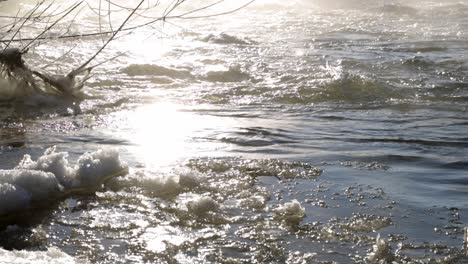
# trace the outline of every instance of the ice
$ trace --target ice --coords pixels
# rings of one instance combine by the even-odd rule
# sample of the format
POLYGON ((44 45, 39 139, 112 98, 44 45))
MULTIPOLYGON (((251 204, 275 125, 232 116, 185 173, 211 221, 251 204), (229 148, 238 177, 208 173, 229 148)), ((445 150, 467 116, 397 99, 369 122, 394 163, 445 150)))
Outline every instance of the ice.
POLYGON ((390 244, 385 240, 380 238, 380 234, 376 237, 376 242, 373 246, 372 252, 371 252, 367 255, 367 259, 368 263, 373 263, 377 264, 384 263, 392 263, 392 262, 394 258, 390 244))
POLYGON ((50 248, 46 251, 8 251, 0 248, 0 263, 30 264, 69 264, 76 263, 74 259, 70 256, 56 248, 50 248))
POLYGON ((31 197, 30 193, 18 186, 13 185, 8 183, 3 183, 5 184, 0 184, 0 215, 2 215, 19 208, 23 208, 27 207, 30 201, 31 197))
POLYGON ((55 146, 46 150, 43 156, 39 157, 37 161, 33 161, 29 155, 25 155, 25 156, 16 169, 24 169, 44 171, 53 173, 59 182, 66 188, 72 188, 96 185, 106 178, 119 172, 126 173, 127 167, 120 160, 118 151, 111 149, 102 150, 102 149, 92 153, 84 153, 78 160, 77 165, 70 167, 67 159, 69 154, 65 152, 55 152, 55 146))
POLYGON ((178 175, 171 174, 167 175, 161 175, 146 171, 138 171, 131 174, 124 178, 117 179, 115 183, 117 188, 131 188, 137 186, 143 189, 147 195, 168 199, 174 198, 183 192, 193 190, 200 186, 201 176, 191 173, 182 173, 178 175))
POLYGON ((219 204, 212 198, 208 196, 200 196, 191 201, 187 202, 187 207, 191 213, 196 214, 194 215, 202 216, 208 213, 209 212, 213 212, 218 210, 219 208, 219 204))
POLYGON ((128 170, 127 166, 123 164, 120 159, 118 151, 114 149, 101 149, 97 151, 92 153, 86 153, 79 158, 77 166, 75 168, 76 173, 75 181, 76 179, 75 185, 82 187, 83 186, 92 186, 100 183, 107 178, 113 176, 117 176, 117 174, 126 174, 128 170))
POLYGON ((297 200, 294 200, 290 202, 282 205, 281 205, 273 210, 275 218, 289 225, 298 225, 302 220, 305 216, 305 210, 297 200))
POLYGON ((29 170, 21 169, 17 169, 13 170, 0 170, 0 184, 10 184, 16 187, 20 187, 26 191, 30 194, 32 200, 37 200, 44 199, 56 192, 60 191, 61 187, 58 181, 53 174, 48 172, 42 171, 29 170))
POLYGON ((67 193, 73 193, 75 190, 95 187, 103 183, 107 179, 116 176, 128 173, 128 167, 120 161, 118 150, 99 150, 95 152, 83 154, 78 160, 76 166, 70 166, 68 160, 68 153, 64 152, 56 152, 55 146, 46 150, 44 154, 35 161, 29 155, 25 155, 19 164, 13 170, 0 170, 0 215, 27 208, 30 202, 40 203, 42 201, 60 197, 67 193))
POLYGON ((47 172, 54 174, 58 181, 65 187, 70 187, 73 185, 74 173, 74 169, 68 166, 68 153, 64 152, 55 152, 55 147, 51 147, 45 151, 44 155, 38 158, 37 161, 33 161, 30 155, 25 155, 22 160, 15 169, 22 169, 35 170, 47 172))
POLYGON ((249 197, 244 199, 240 202, 242 206, 244 206, 248 208, 251 208, 256 210, 260 210, 264 208, 266 203, 266 199, 264 196, 258 195, 253 195, 249 197))
POLYGON ((142 179, 140 184, 149 192, 158 197, 170 198, 178 195, 181 191, 181 187, 175 176, 166 176, 164 177, 158 177, 142 179))
POLYGON ((180 186, 181 186, 188 189, 193 189, 199 186, 202 179, 202 176, 194 173, 181 173, 179 176, 179 182, 180 186))

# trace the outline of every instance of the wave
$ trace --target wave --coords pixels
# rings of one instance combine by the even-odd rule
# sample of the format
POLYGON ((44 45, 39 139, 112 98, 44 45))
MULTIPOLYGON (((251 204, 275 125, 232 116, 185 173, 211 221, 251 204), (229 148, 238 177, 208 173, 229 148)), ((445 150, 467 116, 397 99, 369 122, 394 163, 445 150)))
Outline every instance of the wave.
POLYGON ((430 10, 430 14, 433 15, 435 14, 439 16, 466 16, 468 13, 468 5, 461 3, 458 3, 454 4, 450 4, 442 5, 444 4, 436 5, 430 10))
POLYGON ((433 61, 428 59, 421 56, 414 56, 414 57, 404 60, 403 59, 402 65, 418 67, 428 68, 433 66, 437 64, 433 61))
POLYGON ((392 90, 392 87, 379 83, 374 80, 365 78, 358 76, 352 76, 346 75, 341 78, 328 83, 326 83, 321 86, 322 90, 317 97, 321 98, 336 101, 362 102, 375 101, 385 101, 394 98, 400 98, 399 94, 392 90))
POLYGON ((443 16, 458 17, 466 15, 468 12, 468 5, 461 3, 451 3, 447 4, 441 3, 431 3, 433 4, 427 3, 419 3, 418 6, 411 6, 397 3, 391 4, 385 4, 382 6, 370 9, 372 11, 387 14, 399 15, 404 16, 429 16, 433 17, 435 16, 439 17, 443 16))
POLYGON ((455 161, 457 162, 453 162, 447 163, 442 165, 443 168, 452 169, 464 170, 468 170, 468 162, 466 161, 455 161))
POLYGON ((76 166, 70 166, 68 160, 68 153, 64 152, 56 152, 55 146, 46 150, 44 154, 34 162, 29 155, 25 155, 21 162, 14 169, 8 170, 0 170, 0 216, 36 206, 40 207, 45 202, 56 199, 75 193, 92 191, 110 178, 127 173, 129 168, 119 159, 119 153, 115 150, 100 150, 90 153, 83 154, 78 160, 76 166))
POLYGON ((247 127, 245 128, 240 128, 227 134, 218 136, 214 139, 208 138, 210 140, 218 140, 222 142, 246 147, 256 147, 255 151, 259 152, 262 151, 258 148, 278 145, 296 143, 297 141, 293 138, 288 135, 286 131, 280 129, 276 130, 271 130, 266 128, 260 127, 247 127))
POLYGON ((218 34, 220 35, 210 34, 200 39, 200 41, 218 44, 226 44, 249 45, 256 44, 256 42, 248 38, 242 38, 223 33, 218 34))
POLYGON ((415 139, 393 138, 351 138, 347 139, 342 139, 350 142, 367 143, 387 143, 406 144, 410 144, 427 146, 434 147, 447 147, 460 148, 464 148, 468 147, 468 143, 462 139, 458 140, 457 139, 444 141, 445 140, 431 140, 415 139))
MULTIPOLYGON (((415 92, 410 89, 401 89, 390 84, 369 78, 345 74, 339 77, 330 79, 326 81, 320 80, 303 80, 289 84, 283 84, 276 87, 267 87, 255 85, 247 87, 242 86, 234 87, 228 87, 225 89, 214 89, 203 96, 202 99, 213 103, 219 103, 240 102, 244 99, 248 99, 246 102, 255 104, 260 103, 265 103, 269 104, 273 103, 291 105, 291 104, 306 105, 314 103, 337 103, 360 104, 389 103, 414 98, 415 92)), ((204 79, 211 82, 233 82, 250 81, 255 84, 256 79, 251 78, 248 74, 231 69, 230 71, 212 72, 204 79)))
POLYGON ((384 48, 383 50, 391 52, 395 52, 414 53, 423 53, 440 52, 444 52, 448 50, 448 48, 447 47, 431 45, 426 45, 428 46, 414 47, 408 47, 388 48, 384 48))
POLYGON ((224 71, 208 71, 203 79, 209 82, 240 82, 248 80, 252 79, 251 78, 251 76, 247 73, 243 71, 239 65, 234 65, 236 66, 230 66, 228 70, 224 71))
POLYGON ((400 15, 413 16, 419 14, 419 10, 413 7, 404 5, 396 4, 384 4, 383 6, 376 8, 370 9, 373 11, 378 12, 382 12, 385 14, 391 14, 400 15))
POLYGON ((307 87, 299 88, 295 94, 287 94, 276 98, 277 101, 285 103, 296 103, 305 104, 323 102, 340 102, 355 103, 378 102, 384 102, 388 100, 401 98, 401 94, 394 90, 394 88, 388 85, 379 83, 373 80, 358 76, 347 75, 346 75, 328 82, 322 83, 315 87, 307 87))
POLYGON ((192 77, 192 74, 187 69, 173 68, 166 67, 152 64, 132 64, 122 69, 122 72, 130 76, 163 76, 176 79, 187 79, 192 77))

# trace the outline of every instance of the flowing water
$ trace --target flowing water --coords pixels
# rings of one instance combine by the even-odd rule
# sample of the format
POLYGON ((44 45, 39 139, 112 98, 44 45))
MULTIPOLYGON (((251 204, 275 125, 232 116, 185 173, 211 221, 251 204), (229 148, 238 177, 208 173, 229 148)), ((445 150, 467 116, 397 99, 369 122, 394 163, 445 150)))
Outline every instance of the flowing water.
MULTIPOLYGON (((14 84, 1 80, 0 125, 0 187, 0 263, 70 263, 400 263, 468 263, 463 247, 463 229, 468 223, 468 76, 468 1, 417 1, 400 3, 388 1, 265 1, 258 1, 236 13, 212 18, 173 20, 140 29, 114 40, 98 59, 122 55, 94 69, 84 88, 86 96, 79 105, 53 96, 23 96, 15 99, 7 92, 15 89, 14 84)), ((49 64, 48 71, 66 71, 90 57, 104 41, 100 37, 66 40, 52 40, 32 48, 24 58, 31 67, 49 64)), ((91 15, 69 29, 73 32, 84 32, 98 23, 91 15)), ((19 5, 8 1, 0 4, 10 15, 19 5)))

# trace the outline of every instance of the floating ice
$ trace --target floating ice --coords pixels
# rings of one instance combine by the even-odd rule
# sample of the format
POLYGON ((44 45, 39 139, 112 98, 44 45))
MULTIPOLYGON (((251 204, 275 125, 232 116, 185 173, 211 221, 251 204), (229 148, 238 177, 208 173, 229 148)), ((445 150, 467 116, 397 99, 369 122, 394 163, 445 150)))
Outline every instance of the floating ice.
POLYGON ((55 146, 46 150, 43 156, 39 157, 36 162, 32 160, 30 155, 25 155, 18 165, 14 168, 17 170, 23 170, 21 169, 40 171, 52 173, 60 183, 65 187, 71 187, 73 182, 74 175, 74 170, 68 166, 68 153, 63 152, 57 153, 55 151, 55 146))
POLYGON ((63 252, 56 248, 50 248, 46 251, 39 251, 35 252, 29 251, 8 251, 0 248, 0 263, 5 263, 28 264, 32 263, 37 264, 67 264, 76 263, 72 257, 63 252))
POLYGON ((63 186, 67 189, 71 188, 91 186, 96 185, 113 175, 127 172, 127 166, 121 163, 117 150, 102 150, 102 149, 92 153, 85 153, 79 158, 77 164, 73 167, 68 166, 68 153, 64 152, 55 153, 55 146, 46 150, 43 156, 39 157, 37 161, 33 161, 29 155, 26 155, 20 163, 15 169, 23 169, 43 171, 52 173, 63 186))
POLYGON ((209 212, 213 212, 218 210, 219 206, 219 204, 212 198, 208 196, 201 196, 187 203, 187 207, 189 211, 196 215, 201 216, 206 214, 209 212))
POLYGON ((201 41, 219 44, 231 44, 244 45, 248 45, 255 44, 255 41, 252 40, 248 38, 243 38, 234 36, 224 33, 220 33, 219 35, 211 34, 208 35, 200 39, 201 41))
POLYGON ((240 65, 232 65, 234 66, 230 66, 227 70, 221 71, 210 71, 206 73, 206 80, 210 82, 222 82, 226 83, 231 82, 240 82, 245 81, 251 79, 251 76, 247 73, 242 70, 240 65))
POLYGON ((136 186, 141 188, 148 195, 163 198, 174 198, 181 193, 185 191, 189 191, 197 188, 200 184, 200 176, 192 173, 186 173, 178 175, 154 175, 153 173, 139 171, 124 178, 118 179, 112 183, 117 184, 116 189, 127 188, 132 188, 136 186))
POLYGON ((260 210, 264 208, 266 203, 266 197, 259 195, 253 195, 249 197, 242 200, 241 200, 240 204, 243 206, 257 210, 260 210))
POLYGON ((191 72, 184 68, 171 68, 157 65, 149 64, 132 64, 121 71, 130 76, 161 76, 171 78, 168 80, 175 79, 186 79, 192 77, 191 72))
POLYGON ((146 190, 156 196, 161 197, 168 198, 177 196, 181 191, 181 187, 175 176, 167 176, 165 177, 157 177, 144 179, 140 180, 139 184, 146 190))
POLYGON ((0 215, 8 213, 28 207, 30 202, 34 202, 38 203, 46 199, 51 199, 74 191, 97 186, 105 182, 105 180, 118 175, 126 174, 128 170, 127 166, 120 161, 119 154, 116 150, 101 150, 91 153, 86 153, 79 158, 77 163, 74 167, 70 167, 67 159, 68 153, 64 152, 56 153, 54 147, 46 150, 43 156, 39 157, 37 161, 33 161, 29 155, 25 155, 21 162, 13 170, 0 170, 0 215))
POLYGON ((289 225, 298 225, 302 220, 305 216, 305 210, 297 200, 293 200, 293 201, 284 204, 273 210, 275 218, 289 225))
POLYGON ((382 216, 371 215, 359 214, 354 214, 352 218, 340 225, 344 229, 355 232, 375 232, 375 231, 388 226, 391 225, 392 222, 390 218, 382 216))
POLYGON ((0 184, 0 195, 1 199, 0 204, 0 215, 4 214, 19 208, 23 208, 27 207, 29 203, 31 198, 31 194, 19 186, 17 186, 7 183, 3 183, 5 184, 0 184))
POLYGON ((189 189, 193 189, 200 185, 200 181, 202 180, 202 176, 194 173, 183 173, 179 175, 179 184, 183 187, 189 189))
POLYGON ((380 239, 380 234, 376 237, 376 242, 373 246, 373 250, 367 255, 367 259, 368 263, 373 263, 378 264, 383 263, 392 263, 392 262, 394 258, 390 244, 385 240, 384 239, 380 239))
POLYGON ((0 170, 0 184, 10 184, 21 188, 25 190, 31 194, 31 199, 36 200, 43 199, 47 197, 52 193, 60 191, 61 187, 59 183, 53 174, 48 172, 20 169, 13 170, 0 170))
POLYGON ((101 149, 97 151, 90 153, 86 153, 78 159, 78 164, 75 166, 76 174, 75 178, 78 182, 78 186, 92 186, 100 183, 107 178, 117 174, 127 173, 128 169, 126 165, 122 164, 121 160, 120 160, 118 151, 114 149, 107 149, 105 150, 101 149))

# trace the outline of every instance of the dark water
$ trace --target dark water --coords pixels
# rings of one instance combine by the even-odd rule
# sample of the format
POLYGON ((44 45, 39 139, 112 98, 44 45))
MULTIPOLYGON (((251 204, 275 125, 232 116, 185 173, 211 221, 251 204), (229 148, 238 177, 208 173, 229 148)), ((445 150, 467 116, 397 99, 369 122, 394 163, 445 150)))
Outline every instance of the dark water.
MULTIPOLYGON (((107 180, 105 184, 42 202, 4 217, 0 239, 2 248, 32 251, 27 253, 0 251, 0 261, 27 258, 62 262, 119 263, 399 263, 468 263, 463 250, 463 229, 467 222, 468 115, 468 2, 422 1, 403 4, 389 3, 321 1, 288 3, 260 1, 236 14, 217 18, 182 21, 161 25, 162 35, 154 36, 150 29, 144 29, 115 41, 103 56, 124 52, 122 56, 95 69, 85 88, 87 94, 79 109, 59 98, 31 96, 20 100, 4 99, 0 105, 0 169, 13 169, 27 153, 35 160, 50 146, 68 154, 56 168, 68 167, 78 171, 77 159, 86 152, 112 148, 129 167, 129 174, 107 180)), ((74 45, 79 46, 61 60, 74 64, 93 53, 89 49, 103 42, 90 38, 79 42, 53 41, 36 48, 26 57, 34 64, 51 61, 74 45)), ((118 167, 108 156, 96 154, 108 168, 118 167)), ((58 160, 48 156, 45 163, 58 160)))

